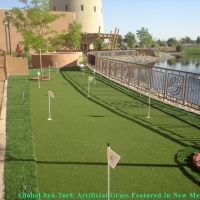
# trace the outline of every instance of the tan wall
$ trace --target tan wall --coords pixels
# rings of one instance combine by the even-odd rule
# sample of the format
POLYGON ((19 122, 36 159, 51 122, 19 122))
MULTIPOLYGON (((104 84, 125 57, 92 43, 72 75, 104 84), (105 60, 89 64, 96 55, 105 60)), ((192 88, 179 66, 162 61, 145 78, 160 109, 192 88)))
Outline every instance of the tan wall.
POLYGON ((154 56, 155 56, 154 51, 150 49, 134 49, 141 54, 145 53, 145 55, 154 56))
MULTIPOLYGON (((46 68, 50 66, 55 68, 56 66, 55 62, 57 62, 57 66, 58 68, 74 66, 79 66, 79 62, 82 61, 82 56, 83 56, 82 52, 62 52, 64 53, 58 52, 60 53, 55 53, 43 54, 41 55, 42 61, 42 67, 46 68)), ((39 54, 35 54, 33 55, 32 56, 32 67, 35 68, 40 68, 40 56, 39 54)))
POLYGON ((104 33, 103 17, 102 8, 102 4, 101 0, 53 0, 52 3, 52 5, 50 7, 53 11, 55 6, 56 11, 66 11, 66 5, 68 5, 68 8, 70 12, 75 12, 76 17, 75 17, 77 22, 81 23, 83 26, 82 30, 83 32, 94 33, 98 33, 99 27, 100 25, 101 27, 101 33, 104 33), (81 11, 81 5, 85 6, 84 7, 84 11, 81 11), (94 6, 96 6, 96 12, 94 12, 94 6))
MULTIPOLYGON (((68 24, 73 22, 75 19, 75 13, 71 12, 54 12, 52 13, 59 14, 66 14, 66 16, 62 18, 59 19, 51 24, 50 23, 51 28, 59 32, 61 32, 61 30, 67 30, 68 24)), ((19 32, 18 34, 16 28, 11 25, 10 25, 11 43, 11 47, 12 51, 16 51, 16 47, 19 42, 23 40, 23 39, 19 32)), ((6 51, 6 42, 5 27, 6 26, 1 23, 0 24, 1 35, 0 40, 0 49, 2 49, 6 51)), ((5 15, 4 13, 9 9, 0 9, 0 22, 2 22, 5 17, 5 15)), ((9 37, 8 39, 8 51, 9 49, 9 37)), ((8 29, 7 32, 8 34, 8 29)))
POLYGON ((7 80, 7 75, 6 60, 5 51, 1 51, 0 54, 0 80, 7 80))
POLYGON ((10 75, 28 75, 28 62, 27 58, 19 57, 13 57, 9 55, 7 56, 6 57, 7 69, 7 73, 10 75))

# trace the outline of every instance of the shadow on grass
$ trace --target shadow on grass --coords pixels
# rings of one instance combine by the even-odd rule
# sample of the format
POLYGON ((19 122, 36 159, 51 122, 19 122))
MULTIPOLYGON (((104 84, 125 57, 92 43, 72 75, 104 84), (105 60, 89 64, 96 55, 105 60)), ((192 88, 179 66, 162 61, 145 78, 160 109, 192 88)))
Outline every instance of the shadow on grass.
MULTIPOLYGON (((113 113, 117 115, 133 122, 145 128, 170 140, 180 145, 185 147, 189 145, 182 141, 182 137, 181 140, 174 138, 171 136, 165 133, 150 126, 151 124, 151 122, 149 122, 141 118, 128 116, 127 117, 128 113, 123 111, 118 108, 112 108, 113 105, 111 105, 105 101, 103 101, 99 98, 93 95, 88 99, 88 100, 93 102, 99 105, 113 113)), ((86 91, 81 85, 70 77, 66 72, 71 70, 68 69, 67 71, 61 70, 60 72, 63 78, 70 83, 73 88, 83 96, 86 98, 86 93, 83 91, 86 91)), ((170 130, 170 134, 174 136, 177 136, 177 134, 171 131, 170 130)), ((155 127, 159 128, 158 126, 155 127)), ((167 131, 169 132, 168 129, 167 131)), ((99 81, 101 81, 100 79, 99 81)), ((166 133, 166 130, 165 131, 166 133)))

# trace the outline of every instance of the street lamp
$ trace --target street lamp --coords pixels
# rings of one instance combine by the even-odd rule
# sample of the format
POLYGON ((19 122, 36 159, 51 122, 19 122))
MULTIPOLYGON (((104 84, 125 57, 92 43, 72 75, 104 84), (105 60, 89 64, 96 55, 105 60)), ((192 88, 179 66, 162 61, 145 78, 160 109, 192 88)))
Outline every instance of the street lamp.
POLYGON ((6 43, 7 53, 8 51, 8 46, 7 35, 7 31, 6 27, 8 24, 8 22, 4 19, 2 23, 3 23, 4 26, 5 24, 5 33, 6 39, 6 43))
POLYGON ((10 56, 11 54, 11 41, 10 32, 10 28, 9 19, 11 15, 11 12, 10 11, 6 11, 5 14, 7 21, 6 19, 8 28, 9 38, 9 42, 10 52, 10 56))
POLYGON ((87 53, 87 32, 85 32, 86 38, 86 55, 87 53))

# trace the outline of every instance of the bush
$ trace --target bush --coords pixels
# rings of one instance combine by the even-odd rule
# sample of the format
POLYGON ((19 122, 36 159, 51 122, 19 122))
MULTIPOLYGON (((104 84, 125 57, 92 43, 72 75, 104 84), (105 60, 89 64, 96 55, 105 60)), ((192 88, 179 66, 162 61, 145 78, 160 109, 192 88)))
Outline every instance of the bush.
POLYGON ((178 52, 182 52, 183 51, 183 47, 181 45, 177 45, 176 48, 177 53, 178 52))
POLYGON ((119 48, 122 50, 126 50, 127 48, 127 46, 123 44, 119 45, 119 48))
POLYGON ((139 48, 139 45, 135 45, 135 48, 139 48))
POLYGON ((135 56, 139 56, 139 52, 136 51, 135 54, 135 56))

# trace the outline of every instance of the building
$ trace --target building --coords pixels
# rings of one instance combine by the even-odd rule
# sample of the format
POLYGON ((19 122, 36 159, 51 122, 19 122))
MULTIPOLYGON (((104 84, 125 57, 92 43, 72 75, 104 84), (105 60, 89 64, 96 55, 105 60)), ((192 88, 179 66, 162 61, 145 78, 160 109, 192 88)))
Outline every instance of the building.
MULTIPOLYGON (((68 24, 73 22, 75 20, 82 25, 82 31, 81 48, 85 51, 91 51, 95 48, 96 38, 106 39, 115 38, 117 41, 118 35, 117 31, 113 34, 104 33, 103 18, 103 13, 102 4, 101 0, 52 0, 52 4, 50 5, 50 9, 52 13, 66 14, 66 16, 61 18, 50 24, 51 28, 60 32, 68 29, 68 24)), ((0 29, 2 38, 0 40, 0 49, 7 50, 9 51, 11 45, 12 51, 15 51, 18 43, 23 40, 20 34, 18 33, 16 28, 10 25, 10 32, 11 44, 9 47, 9 37, 6 38, 6 31, 8 36, 9 31, 5 25, 1 24, 2 28, 0 29)), ((0 20, 3 21, 5 17, 5 12, 10 9, 0 9, 0 20)), ((67 43, 62 49, 69 49, 70 47, 67 43)), ((111 43, 111 48, 114 48, 114 42, 113 45, 111 43)))

